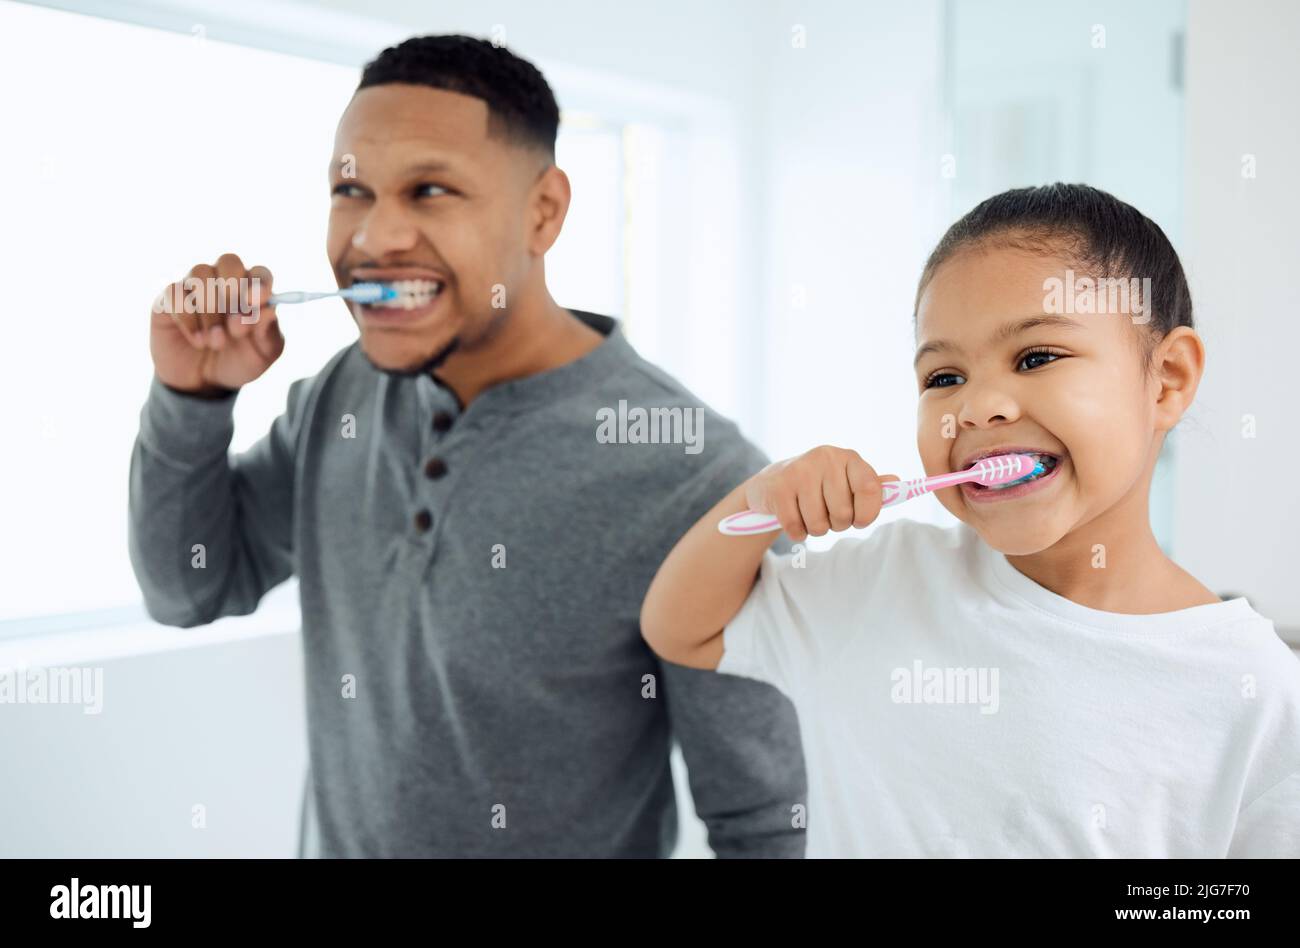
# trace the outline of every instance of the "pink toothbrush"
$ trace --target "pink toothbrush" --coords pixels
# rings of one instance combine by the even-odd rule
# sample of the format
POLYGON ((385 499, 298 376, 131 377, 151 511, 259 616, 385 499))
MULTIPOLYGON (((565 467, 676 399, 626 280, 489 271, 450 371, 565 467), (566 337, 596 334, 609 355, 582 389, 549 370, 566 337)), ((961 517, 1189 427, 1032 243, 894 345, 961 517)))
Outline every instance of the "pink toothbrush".
MULTIPOLYGON (((889 481, 882 484, 882 508, 892 506, 941 488, 967 483, 979 483, 987 487, 1005 484, 1040 473, 1045 468, 1035 457, 1025 454, 987 456, 968 469, 958 472, 903 481, 889 481)), ((764 533, 782 529, 776 517, 761 511, 747 510, 729 516, 720 521, 718 529, 723 534, 737 536, 764 533)))

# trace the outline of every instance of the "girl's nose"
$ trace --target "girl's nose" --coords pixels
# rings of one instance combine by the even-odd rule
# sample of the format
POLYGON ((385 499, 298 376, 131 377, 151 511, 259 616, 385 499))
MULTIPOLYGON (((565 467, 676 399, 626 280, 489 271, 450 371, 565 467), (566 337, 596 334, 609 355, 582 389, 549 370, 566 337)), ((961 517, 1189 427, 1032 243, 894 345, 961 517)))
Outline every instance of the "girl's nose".
POLYGON ((961 409, 958 415, 958 423, 965 428, 981 428, 996 424, 1010 422, 1018 419, 1020 414, 1018 402, 1010 393, 1000 387, 987 385, 981 386, 968 382, 963 387, 963 399, 961 409))

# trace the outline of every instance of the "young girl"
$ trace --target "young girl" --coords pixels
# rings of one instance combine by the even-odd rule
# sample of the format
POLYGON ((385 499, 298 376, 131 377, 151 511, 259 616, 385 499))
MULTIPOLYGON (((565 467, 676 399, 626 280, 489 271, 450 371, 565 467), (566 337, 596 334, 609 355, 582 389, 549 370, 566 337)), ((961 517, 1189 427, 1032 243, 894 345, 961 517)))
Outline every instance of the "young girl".
POLYGON ((734 538, 718 533, 720 519, 748 508, 774 514, 792 541, 873 523, 880 509, 882 476, 854 450, 825 446, 771 465, 731 491, 682 538, 659 569, 642 607, 643 634, 659 656, 680 664, 765 680, 789 695, 798 710, 809 779, 809 800, 791 802, 793 820, 806 813, 807 856, 1300 856, 1300 663, 1244 597, 1224 601, 1163 554, 1149 526, 1148 493, 1161 442, 1193 401, 1205 362, 1180 261, 1160 228, 1129 205, 1089 186, 1057 185, 1008 191, 982 203, 949 229, 922 272, 915 311, 919 457, 927 475, 965 469, 990 454, 1034 453, 1047 470, 1036 479, 1004 491, 966 484, 936 494, 961 523, 951 530, 903 519, 882 524, 864 539, 844 539, 824 553, 768 551, 776 533, 734 538))

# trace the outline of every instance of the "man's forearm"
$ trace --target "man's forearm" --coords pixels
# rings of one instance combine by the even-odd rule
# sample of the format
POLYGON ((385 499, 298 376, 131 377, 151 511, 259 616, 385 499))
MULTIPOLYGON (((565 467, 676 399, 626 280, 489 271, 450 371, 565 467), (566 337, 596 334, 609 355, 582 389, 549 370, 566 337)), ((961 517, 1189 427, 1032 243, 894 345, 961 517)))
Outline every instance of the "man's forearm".
POLYGON ((226 615, 244 615, 254 610, 266 588, 282 580, 289 570, 281 553, 283 528, 255 515, 261 504, 276 509, 287 506, 287 485, 246 463, 245 481, 255 476, 262 499, 240 491, 228 451, 233 432, 233 400, 196 397, 170 388, 155 377, 141 417, 141 427, 131 455, 128 533, 130 558, 150 616, 164 624, 187 627, 205 624, 226 615))

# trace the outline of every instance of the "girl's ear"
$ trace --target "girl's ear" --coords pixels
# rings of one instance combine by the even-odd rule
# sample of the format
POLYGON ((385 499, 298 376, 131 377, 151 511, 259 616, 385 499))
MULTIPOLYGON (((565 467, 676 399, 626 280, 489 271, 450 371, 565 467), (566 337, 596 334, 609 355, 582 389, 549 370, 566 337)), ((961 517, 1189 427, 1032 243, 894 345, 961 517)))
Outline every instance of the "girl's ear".
POLYGON ((1155 404, 1158 430, 1167 431, 1174 427, 1193 401, 1204 370, 1205 348, 1199 336, 1191 327, 1181 326, 1173 329, 1158 343, 1152 355, 1152 371, 1159 388, 1155 404))

